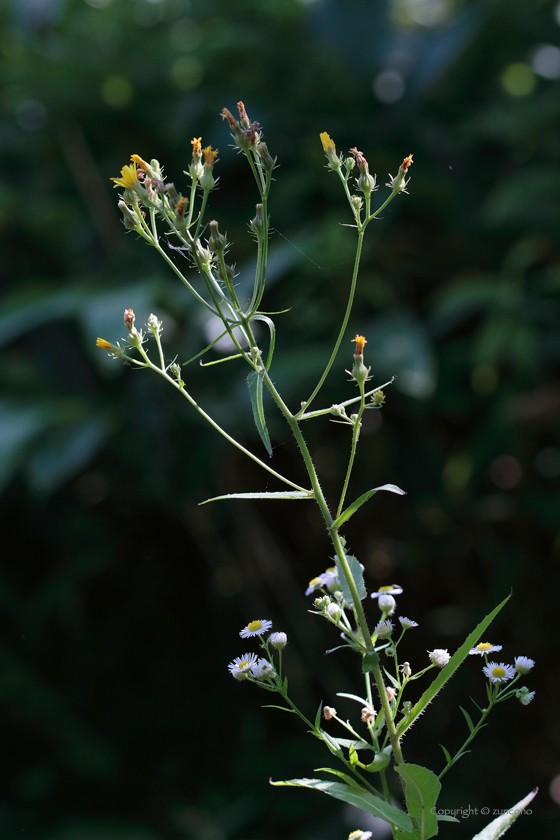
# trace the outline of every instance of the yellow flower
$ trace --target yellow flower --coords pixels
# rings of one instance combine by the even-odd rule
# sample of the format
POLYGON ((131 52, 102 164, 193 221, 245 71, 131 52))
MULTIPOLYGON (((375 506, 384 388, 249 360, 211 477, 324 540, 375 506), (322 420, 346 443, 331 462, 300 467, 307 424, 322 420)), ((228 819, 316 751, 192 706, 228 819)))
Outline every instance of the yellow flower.
POLYGON ((196 160, 200 160, 202 156, 201 137, 197 138, 193 138, 191 141, 193 148, 193 156, 196 160))
POLYGON ((218 150, 213 150, 210 145, 203 149, 204 161, 205 165, 214 165, 217 159, 218 150))
POLYGON ((356 343, 356 355, 363 355, 365 343, 367 343, 365 337, 357 334, 355 339, 350 340, 356 343))
POLYGON ((138 179, 136 163, 132 163, 131 165, 125 165, 121 170, 121 178, 111 178, 115 183, 114 187, 120 186, 124 188, 133 190, 139 183, 138 179))
POLYGON ((114 345, 113 345, 109 342, 101 338, 97 338, 96 345, 97 346, 110 352, 114 350, 114 345))
POLYGON ((320 137, 324 150, 327 155, 332 152, 335 152, 336 150, 334 142, 330 137, 328 133, 322 132, 320 135, 320 137))
POLYGON ((131 160, 137 164, 140 168, 146 172, 149 172, 150 168, 149 164, 136 154, 131 155, 131 160))

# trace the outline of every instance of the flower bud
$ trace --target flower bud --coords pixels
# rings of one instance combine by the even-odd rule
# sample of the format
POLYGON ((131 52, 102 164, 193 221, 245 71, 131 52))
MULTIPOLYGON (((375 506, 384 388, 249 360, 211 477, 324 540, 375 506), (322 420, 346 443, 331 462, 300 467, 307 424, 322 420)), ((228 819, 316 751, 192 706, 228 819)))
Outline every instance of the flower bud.
POLYGON ((389 702, 392 702, 395 698, 397 694, 397 693, 396 689, 390 686, 388 686, 387 688, 386 686, 386 691, 389 702))
POLYGON ((157 335, 161 331, 162 323, 157 318, 154 314, 150 314, 148 319, 147 324, 149 330, 152 334, 157 335))
POLYGON ((265 172, 271 172, 275 167, 277 159, 272 157, 265 142, 259 141, 255 149, 255 150, 261 162, 263 168, 265 172))
POLYGON ((331 602, 327 608, 326 612, 333 620, 337 621, 341 613, 341 609, 339 605, 333 602, 331 602))
POLYGON ((128 332, 131 333, 134 328, 135 315, 132 309, 125 309, 124 314, 124 324, 128 332))
POLYGON ((352 341, 356 343, 356 352, 354 355, 354 365, 352 369, 351 375, 356 382, 361 383, 365 382, 369 377, 370 368, 366 368, 363 362, 363 355, 365 343, 367 342, 364 336, 357 335, 352 341))
POLYGON ((214 220, 209 222, 210 234, 208 241, 208 248, 215 253, 224 252, 228 244, 226 236, 221 234, 219 231, 218 222, 214 220))
POLYGON ((394 192, 400 192, 405 191, 409 180, 406 179, 406 174, 410 166, 413 162, 413 155, 408 155, 403 161, 399 168, 397 176, 394 178, 390 175, 390 182, 385 186, 389 186, 394 192))
POLYGON ((375 718, 375 711, 372 705, 368 704, 362 708, 361 713, 361 718, 362 722, 373 722, 375 718))
POLYGON ((380 407, 384 404, 386 399, 383 391, 378 388, 371 396, 371 401, 372 405, 376 407, 380 407))
POLYGON ((450 659, 450 655, 446 649, 436 649, 431 652, 428 652, 431 662, 441 668, 445 667, 448 663, 450 659))
POLYGON ((254 218, 249 222, 249 226, 252 232, 259 238, 263 235, 265 227, 265 223, 263 209, 263 204, 256 204, 256 214, 254 218))
POLYGON ((208 191, 212 190, 216 184, 216 180, 213 175, 213 168, 217 158, 218 150, 213 150, 210 145, 203 150, 204 156, 204 163, 203 172, 199 179, 199 183, 203 190, 208 191))
POLYGON ((169 183, 164 186, 164 191, 168 199, 170 205, 172 209, 175 209, 179 200, 180 196, 175 187, 174 183, 169 183))
POLYGON ((138 218, 133 214, 126 203, 122 199, 118 202, 118 206, 121 211, 123 215, 123 223, 126 229, 136 229, 139 224, 138 218))
POLYGON ((271 635, 269 640, 273 647, 277 649, 282 649, 287 643, 287 634, 283 632, 276 632, 271 635))
POLYGON ((378 599, 378 605, 381 611, 386 614, 391 615, 395 612, 396 602, 393 596, 389 594, 381 594, 378 599))
POLYGON ((409 662, 404 662, 402 666, 401 665, 401 670, 404 676, 406 677, 410 677, 412 673, 411 667, 409 662))
POLYGON ((325 706, 323 709, 323 715, 325 720, 331 720, 331 719, 336 717, 337 713, 335 708, 329 706, 325 706))
POLYGON ((203 174, 202 156, 201 138, 194 138, 191 142, 193 147, 192 156, 192 162, 189 168, 189 173, 194 180, 198 180, 203 174))

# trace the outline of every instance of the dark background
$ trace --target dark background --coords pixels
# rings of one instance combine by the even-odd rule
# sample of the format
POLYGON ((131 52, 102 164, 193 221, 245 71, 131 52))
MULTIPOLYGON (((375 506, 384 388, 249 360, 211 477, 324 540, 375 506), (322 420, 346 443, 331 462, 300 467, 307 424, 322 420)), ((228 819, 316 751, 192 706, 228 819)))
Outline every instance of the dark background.
MULTIPOLYGON (((330 564, 328 541, 317 512, 308 504, 229 502, 198 507, 198 501, 220 493, 281 487, 210 429, 163 381, 110 360, 94 341, 123 336, 122 309, 133 306, 141 326, 152 311, 163 319, 166 355, 185 361, 208 343, 206 322, 172 274, 148 247, 121 227, 111 182, 133 153, 163 161, 168 178, 184 189, 193 136, 220 148, 220 185, 210 211, 235 244, 231 254, 244 278, 255 254, 246 227, 257 197, 243 158, 236 155, 219 112, 242 98, 279 161, 271 203, 273 235, 267 310, 292 309, 279 317, 274 379, 292 408, 308 395, 337 330, 349 283, 355 239, 338 179, 326 170, 318 133, 328 131, 340 149, 361 148, 382 186, 406 154, 414 153, 410 196, 399 196, 368 233, 354 314, 341 352, 316 408, 354 395, 343 368, 351 366, 351 335, 364 333, 375 384, 397 375, 382 412, 367 415, 351 495, 388 481, 404 487, 408 496, 378 495, 345 529, 350 547, 366 568, 368 586, 401 583, 400 611, 422 625, 406 638, 406 657, 419 668, 433 647, 455 649, 479 620, 513 588, 513 596, 487 637, 504 646, 499 661, 522 654, 538 661, 526 684, 538 694, 527 709, 514 700, 498 708, 470 754, 449 774, 440 802, 444 808, 507 808, 539 784, 533 810, 507 836, 558 837, 558 809, 547 791, 560 770, 558 635, 560 347, 560 6, 546 0, 315 0, 160 0, 11 0, 0 9, 1 149, 0 473, 2 521, 0 691, 2 701, 0 835, 41 840, 335 840, 366 824, 349 818, 341 804, 311 792, 272 789, 267 780, 306 776, 328 757, 291 717, 259 708, 264 696, 228 676, 227 663, 250 647, 237 636, 249 619, 269 617, 291 637, 284 657, 295 697, 310 716, 322 699, 347 716, 359 711, 334 693, 362 690, 351 654, 323 655, 338 640, 333 629, 307 613, 306 582, 330 564)), ((480 660, 471 658, 405 739, 406 758, 440 771, 442 743, 453 752, 467 735, 459 706, 485 702, 480 660)), ((193 363, 184 373, 189 390, 237 438, 266 458, 252 423, 243 366, 238 362, 204 369, 193 363)), ((328 497, 335 500, 344 472, 349 432, 323 418, 305 427, 328 497)), ((304 482, 296 448, 272 405, 266 404, 277 470, 304 482)), ((488 820, 476 815, 441 829, 441 837, 471 838, 488 820)))

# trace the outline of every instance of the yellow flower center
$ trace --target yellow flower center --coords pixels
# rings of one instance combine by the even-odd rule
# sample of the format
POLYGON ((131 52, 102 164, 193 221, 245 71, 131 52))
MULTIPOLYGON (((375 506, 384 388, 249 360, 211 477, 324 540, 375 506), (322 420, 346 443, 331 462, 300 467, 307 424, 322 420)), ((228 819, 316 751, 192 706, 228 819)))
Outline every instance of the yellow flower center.
POLYGON ((493 646, 489 643, 479 643, 476 648, 477 650, 482 651, 487 651, 493 646))
POLYGON ((498 666, 498 667, 494 668, 492 671, 493 676, 497 678, 502 678, 506 676, 506 671, 502 668, 498 666))
POLYGON ((254 620, 256 621, 253 621, 248 624, 248 628, 250 632, 254 632, 262 627, 262 622, 258 620, 254 620))

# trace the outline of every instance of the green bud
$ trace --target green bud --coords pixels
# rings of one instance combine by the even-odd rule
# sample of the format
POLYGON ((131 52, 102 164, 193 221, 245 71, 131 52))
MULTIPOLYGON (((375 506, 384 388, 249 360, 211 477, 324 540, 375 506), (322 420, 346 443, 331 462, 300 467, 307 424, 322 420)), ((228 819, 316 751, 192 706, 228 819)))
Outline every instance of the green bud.
POLYGON ((265 172, 272 172, 276 164, 277 158, 272 157, 265 142, 259 142, 257 145, 255 150, 260 159, 262 165, 265 172))
POLYGON ((215 253, 219 253, 225 251, 229 243, 227 241, 226 235, 222 235, 219 230, 217 221, 214 220, 209 222, 210 234, 208 241, 208 248, 215 253))
POLYGON ((378 407, 382 406, 385 402, 386 398, 384 392, 380 389, 374 392, 371 396, 371 402, 373 406, 378 407))
POLYGON ((137 217, 132 213, 125 201, 121 200, 118 202, 118 206, 121 211, 123 215, 123 223, 126 229, 136 229, 139 225, 139 221, 137 217))
POLYGON ((256 204, 256 215, 249 223, 250 230, 259 238, 263 237, 265 226, 263 208, 263 204, 256 204))

